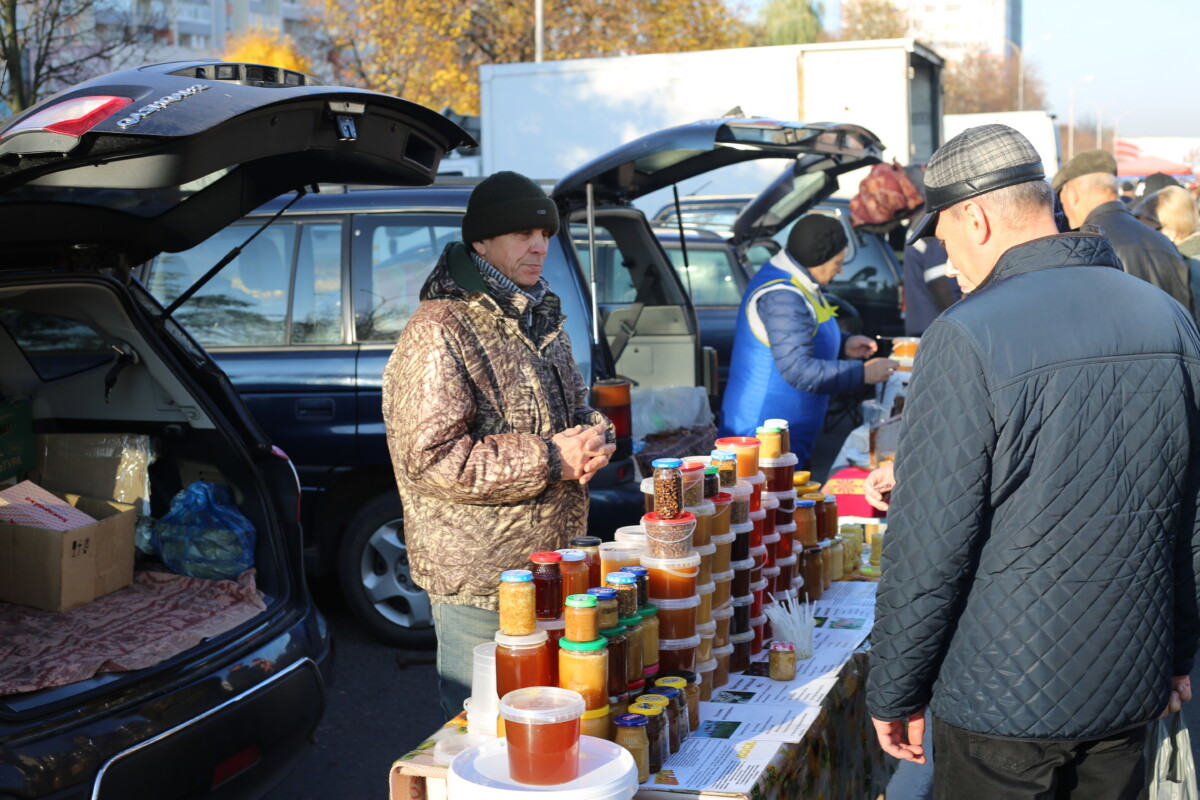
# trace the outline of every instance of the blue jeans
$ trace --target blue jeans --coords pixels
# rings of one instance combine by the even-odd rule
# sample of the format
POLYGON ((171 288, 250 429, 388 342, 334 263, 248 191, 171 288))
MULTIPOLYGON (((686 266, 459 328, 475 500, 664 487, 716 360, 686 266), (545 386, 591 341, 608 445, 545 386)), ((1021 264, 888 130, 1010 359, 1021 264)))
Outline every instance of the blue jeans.
POLYGON ((464 700, 470 697, 473 665, 473 649, 480 644, 493 641, 499 626, 499 613, 470 606, 434 603, 432 609, 435 630, 438 641, 436 663, 439 679, 439 694, 444 718, 450 720, 464 709, 464 700))

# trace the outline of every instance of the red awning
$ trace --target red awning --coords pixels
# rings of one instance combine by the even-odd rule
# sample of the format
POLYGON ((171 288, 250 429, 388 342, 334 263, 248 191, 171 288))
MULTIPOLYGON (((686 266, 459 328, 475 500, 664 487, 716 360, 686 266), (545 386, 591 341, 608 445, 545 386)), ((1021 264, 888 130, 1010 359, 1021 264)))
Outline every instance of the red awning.
POLYGON ((1118 160, 1117 165, 1117 176, 1145 176, 1159 172, 1169 175, 1182 175, 1189 176, 1193 174, 1192 168, 1186 164, 1152 156, 1142 156, 1126 160, 1118 160))

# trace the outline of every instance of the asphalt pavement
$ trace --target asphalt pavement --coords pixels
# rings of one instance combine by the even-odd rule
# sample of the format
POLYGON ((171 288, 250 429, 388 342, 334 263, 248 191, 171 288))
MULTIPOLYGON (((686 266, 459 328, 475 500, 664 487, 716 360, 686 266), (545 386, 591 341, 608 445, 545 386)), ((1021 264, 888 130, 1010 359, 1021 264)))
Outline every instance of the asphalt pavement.
POLYGON ((313 586, 315 601, 332 626, 336 651, 335 675, 323 720, 317 730, 317 743, 310 747, 298 768, 262 800, 385 800, 388 796, 388 775, 393 762, 425 739, 445 722, 437 698, 434 652, 407 651, 386 646, 373 639, 351 614, 334 582, 320 582, 313 586))

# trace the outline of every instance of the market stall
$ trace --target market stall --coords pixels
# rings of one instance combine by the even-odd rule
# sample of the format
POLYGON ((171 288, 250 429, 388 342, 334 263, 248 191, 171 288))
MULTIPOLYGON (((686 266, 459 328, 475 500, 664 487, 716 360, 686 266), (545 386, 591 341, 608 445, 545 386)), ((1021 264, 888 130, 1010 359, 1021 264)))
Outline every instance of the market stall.
POLYGON ((530 553, 530 569, 505 572, 499 581, 500 625, 495 642, 477 647, 471 699, 467 710, 395 763, 389 779, 392 798, 514 796, 534 783, 573 798, 677 798, 682 796, 875 798, 882 795, 892 768, 876 745, 865 707, 865 643, 875 619, 870 545, 879 524, 840 526, 836 496, 821 493, 788 450, 786 424, 771 420, 752 437, 719 439, 710 455, 655 460, 643 487, 647 508, 640 525, 620 528, 614 542, 576 541, 570 550, 530 553), (575 740, 537 753, 537 737, 550 731, 550 724, 572 728, 575 740), (547 778, 533 763, 563 768, 560 778, 547 778))

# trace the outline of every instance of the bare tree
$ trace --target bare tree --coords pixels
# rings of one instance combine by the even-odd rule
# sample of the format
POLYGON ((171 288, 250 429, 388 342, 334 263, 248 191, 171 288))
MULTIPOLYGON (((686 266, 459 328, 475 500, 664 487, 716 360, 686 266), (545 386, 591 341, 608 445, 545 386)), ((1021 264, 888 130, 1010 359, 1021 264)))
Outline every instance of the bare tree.
POLYGON ((124 9, 110 0, 0 0, 0 101, 6 103, 11 114, 32 106, 42 97, 120 66, 143 55, 165 26, 163 20, 145 9, 148 4, 134 0, 124 9))
MULTIPOLYGON (((948 63, 944 72, 945 98, 945 113, 971 113, 1013 111, 1018 110, 1018 76, 1019 60, 986 53, 968 55, 959 61, 948 63)), ((1045 87, 1033 64, 1027 61, 1023 65, 1024 72, 1023 91, 1023 105, 1025 109, 1045 109, 1045 87)))

